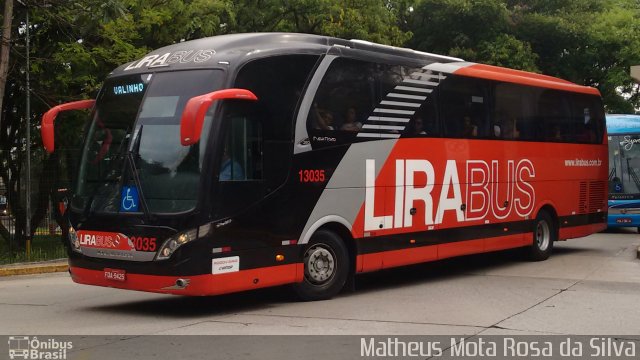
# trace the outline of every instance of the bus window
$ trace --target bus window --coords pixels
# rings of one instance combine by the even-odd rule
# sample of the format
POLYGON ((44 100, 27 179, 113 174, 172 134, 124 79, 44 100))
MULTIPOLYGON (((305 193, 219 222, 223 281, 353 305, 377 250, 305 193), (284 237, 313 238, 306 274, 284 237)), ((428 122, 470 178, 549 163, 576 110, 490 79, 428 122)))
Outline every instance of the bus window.
POLYGON ((573 142, 575 138, 574 133, 574 129, 571 123, 571 113, 569 100, 565 93, 558 91, 549 89, 542 91, 538 99, 538 105, 537 114, 543 125, 546 130, 545 141, 558 142, 573 142))
POLYGON ((491 134, 487 108, 488 104, 488 85, 485 81, 476 79, 463 77, 450 76, 445 79, 440 87, 440 93, 438 99, 440 106, 440 113, 442 121, 444 125, 444 136, 455 138, 489 138, 491 134))
POLYGON ((351 142, 361 128, 366 116, 374 109, 376 102, 376 86, 375 81, 377 70, 376 64, 362 61, 344 58, 339 58, 332 63, 320 85, 315 96, 311 110, 308 115, 307 126, 310 134, 319 137, 337 137, 340 142, 351 142))
POLYGON ((436 90, 428 96, 416 113, 411 119, 402 137, 439 137, 441 136, 440 132, 435 99, 436 93, 435 95, 436 90))
POLYGON ((258 117, 257 106, 243 102, 226 101, 224 109, 223 126, 223 136, 219 145, 218 170, 219 189, 214 198, 214 202, 220 206, 218 211, 224 212, 219 215, 229 215, 235 211, 247 206, 261 198, 263 194, 263 149, 262 120, 258 117))
POLYGON ((262 119, 270 125, 264 128, 265 139, 282 140, 291 140, 293 131, 293 115, 306 82, 319 56, 307 55, 288 55, 286 56, 278 56, 255 60, 250 62, 241 69, 235 81, 235 87, 250 90, 257 96, 264 109, 264 115, 268 118, 262 119))
POLYGON ((494 103, 493 122, 496 129, 496 136, 503 139, 534 140, 537 138, 538 128, 538 124, 535 117, 536 110, 533 103, 532 89, 519 85, 507 83, 497 83, 494 90, 494 94, 495 98, 494 103))
POLYGON ((234 85, 235 87, 250 90, 258 97, 260 106, 260 115, 263 126, 263 143, 264 181, 267 189, 275 189, 283 183, 287 177, 291 161, 290 141, 292 140, 293 134, 294 114, 305 85, 319 57, 315 55, 283 55, 254 60, 243 66, 239 72, 234 85))
POLYGON ((572 125, 576 134, 575 141, 581 143, 601 143, 603 134, 602 131, 604 120, 604 114, 602 113, 599 101, 596 97, 583 95, 572 95, 572 117, 571 119, 572 125))

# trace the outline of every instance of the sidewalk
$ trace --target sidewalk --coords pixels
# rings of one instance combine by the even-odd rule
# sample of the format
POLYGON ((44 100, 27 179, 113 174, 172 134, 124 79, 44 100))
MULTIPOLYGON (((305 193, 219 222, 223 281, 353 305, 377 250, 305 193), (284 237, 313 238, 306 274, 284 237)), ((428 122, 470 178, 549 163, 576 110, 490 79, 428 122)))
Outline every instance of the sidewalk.
POLYGON ((67 259, 58 259, 49 261, 29 263, 23 263, 0 265, 0 277, 6 276, 21 275, 39 274, 55 272, 66 272, 68 269, 68 264, 67 259))

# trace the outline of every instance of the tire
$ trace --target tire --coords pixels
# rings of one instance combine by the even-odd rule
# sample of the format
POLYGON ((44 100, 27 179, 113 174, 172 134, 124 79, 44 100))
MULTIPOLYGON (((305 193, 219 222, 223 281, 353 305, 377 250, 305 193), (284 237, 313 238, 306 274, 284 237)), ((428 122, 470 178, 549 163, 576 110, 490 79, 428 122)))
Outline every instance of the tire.
POLYGON ((319 230, 312 238, 307 246, 303 255, 304 273, 304 278, 302 282, 293 285, 294 292, 301 300, 308 301, 312 301, 329 299, 338 294, 345 284, 347 280, 349 272, 350 264, 347 248, 341 238, 333 232, 326 230, 319 230))
POLYGON ((529 256, 531 261, 543 261, 549 258, 552 252, 554 242, 557 240, 558 234, 554 219, 545 211, 540 211, 534 222, 532 239, 532 243, 530 247, 529 256))
POLYGON ((640 233, 640 227, 637 227, 637 232, 640 233))

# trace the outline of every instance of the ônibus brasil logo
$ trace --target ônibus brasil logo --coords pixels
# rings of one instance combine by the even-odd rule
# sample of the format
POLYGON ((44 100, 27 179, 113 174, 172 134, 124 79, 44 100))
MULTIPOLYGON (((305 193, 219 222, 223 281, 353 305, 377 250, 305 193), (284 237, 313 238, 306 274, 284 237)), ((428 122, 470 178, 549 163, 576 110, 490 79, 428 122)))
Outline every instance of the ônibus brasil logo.
POLYGON ((8 341, 9 357, 11 360, 16 359, 44 360, 48 359, 61 360, 67 359, 67 352, 73 348, 73 345, 71 341, 58 341, 54 339, 48 338, 44 340, 40 340, 36 337, 22 336, 10 336, 8 341))

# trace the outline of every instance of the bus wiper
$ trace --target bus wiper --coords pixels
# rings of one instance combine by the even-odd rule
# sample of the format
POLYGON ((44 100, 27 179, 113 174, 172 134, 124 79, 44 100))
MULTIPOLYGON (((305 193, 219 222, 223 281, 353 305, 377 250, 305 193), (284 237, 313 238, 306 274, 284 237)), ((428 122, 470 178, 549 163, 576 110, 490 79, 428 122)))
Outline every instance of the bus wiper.
MULTIPOLYGON (((127 152, 127 161, 129 165, 129 169, 135 185, 136 185, 138 191, 139 199, 145 218, 149 223, 152 219, 152 218, 144 193, 139 176, 139 173, 135 163, 134 155, 132 149, 127 152)), ((132 148, 137 148, 136 143, 132 148)), ((139 142, 139 135, 137 140, 139 142)))

